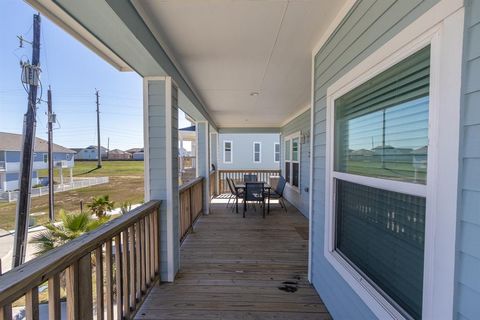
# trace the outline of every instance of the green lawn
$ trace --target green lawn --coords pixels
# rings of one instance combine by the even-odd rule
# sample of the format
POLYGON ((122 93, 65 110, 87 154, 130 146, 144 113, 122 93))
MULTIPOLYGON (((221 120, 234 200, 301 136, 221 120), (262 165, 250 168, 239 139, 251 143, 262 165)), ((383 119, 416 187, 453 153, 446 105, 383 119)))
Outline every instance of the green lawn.
MULTIPOLYGON (((90 161, 75 161, 74 173, 74 177, 109 176, 109 183, 100 185, 63 192, 55 194, 55 211, 57 212, 61 209, 68 211, 79 211, 81 200, 84 204, 84 210, 87 210, 86 204, 90 201, 93 196, 103 195, 107 194, 115 203, 115 207, 120 207, 121 203, 125 201, 129 201, 133 203, 139 203, 143 201, 144 197, 144 178, 143 180, 144 165, 143 161, 104 161, 101 169, 96 168, 96 162, 90 161)), ((16 203, 0 203, 0 228, 9 230, 14 228, 15 219, 16 203)), ((32 198, 31 213, 48 212, 48 197, 46 196, 32 198)), ((47 214, 38 219, 38 223, 43 223, 47 221, 47 214)), ((47 176, 47 171, 40 171, 39 176, 47 176)), ((68 178, 69 170, 64 170, 64 176, 68 178)), ((54 176, 58 176, 58 171, 57 169, 54 176)))

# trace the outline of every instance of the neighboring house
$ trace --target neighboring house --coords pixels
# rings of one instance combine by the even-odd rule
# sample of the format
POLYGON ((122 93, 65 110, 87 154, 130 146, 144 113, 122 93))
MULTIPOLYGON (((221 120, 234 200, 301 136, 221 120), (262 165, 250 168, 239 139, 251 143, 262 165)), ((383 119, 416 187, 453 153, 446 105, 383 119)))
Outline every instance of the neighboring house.
MULTIPOLYGON (((18 134, 0 132, 0 191, 10 191, 18 189, 18 183, 20 171, 20 162, 22 143, 22 135, 18 134)), ((48 142, 42 139, 36 137, 35 142, 32 178, 32 186, 39 183, 38 170, 48 169, 48 142)), ((54 166, 58 168, 73 168, 74 164, 74 151, 53 143, 53 152, 54 166)))
POLYGON ((219 170, 250 170, 254 169, 259 170, 278 170, 280 167, 280 138, 279 134, 262 134, 222 133, 218 135, 217 162, 219 170))
POLYGON ((108 152, 108 160, 128 160, 132 159, 132 154, 128 152, 120 150, 121 149, 114 149, 109 151, 108 152))
POLYGON ((134 160, 143 161, 144 159, 144 152, 143 148, 138 151, 134 152, 132 155, 132 159, 134 160))
MULTIPOLYGON (((77 153, 75 157, 78 160, 97 160, 98 158, 98 154, 97 150, 98 150, 97 146, 91 145, 86 148, 82 149, 78 152, 77 153)), ((107 148, 101 147, 101 155, 102 159, 106 159, 108 151, 107 148)))

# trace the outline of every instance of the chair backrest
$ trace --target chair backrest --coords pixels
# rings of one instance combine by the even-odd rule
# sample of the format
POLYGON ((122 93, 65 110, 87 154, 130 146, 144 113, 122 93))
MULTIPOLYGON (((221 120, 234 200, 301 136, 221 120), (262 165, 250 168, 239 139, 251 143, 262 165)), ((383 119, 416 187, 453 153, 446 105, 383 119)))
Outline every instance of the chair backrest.
POLYGON ((244 182, 257 182, 258 180, 258 175, 254 174, 245 174, 244 177, 244 182))
POLYGON ((262 182, 246 182, 245 187, 245 200, 248 201, 263 201, 265 196, 264 191, 264 183, 262 182))
POLYGON ((286 181, 284 177, 282 176, 280 176, 276 187, 275 192, 281 196, 283 196, 284 189, 286 184, 286 181))
POLYGON ((230 178, 226 177, 228 178, 226 178, 229 189, 232 194, 235 194, 235 189, 230 178))

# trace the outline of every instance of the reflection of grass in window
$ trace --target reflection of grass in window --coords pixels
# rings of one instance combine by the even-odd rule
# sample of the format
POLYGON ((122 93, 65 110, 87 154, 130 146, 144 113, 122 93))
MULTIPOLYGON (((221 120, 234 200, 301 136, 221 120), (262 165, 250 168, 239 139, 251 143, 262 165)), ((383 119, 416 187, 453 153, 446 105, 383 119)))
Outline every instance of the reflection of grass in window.
POLYGON ((370 161, 348 160, 346 173, 357 174, 367 176, 386 178, 411 181, 426 181, 426 168, 415 168, 411 163, 388 161, 384 161, 382 166, 382 161, 370 161))

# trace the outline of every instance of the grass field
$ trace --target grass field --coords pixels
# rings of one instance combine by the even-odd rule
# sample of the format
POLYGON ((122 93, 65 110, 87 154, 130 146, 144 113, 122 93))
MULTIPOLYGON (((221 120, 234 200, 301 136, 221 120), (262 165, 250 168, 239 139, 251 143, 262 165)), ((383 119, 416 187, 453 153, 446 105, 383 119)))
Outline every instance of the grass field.
MULTIPOLYGON (((109 195, 111 200, 115 201, 115 207, 120 207, 121 203, 125 201, 129 201, 133 203, 139 203, 143 201, 144 195, 144 165, 143 161, 104 161, 100 169, 96 168, 97 163, 93 161, 75 161, 75 165, 73 173, 74 177, 82 177, 105 176, 109 176, 109 183, 100 185, 58 193, 55 194, 55 211, 57 212, 61 209, 68 211, 80 211, 80 202, 83 201, 84 205, 84 210, 88 210, 86 206, 93 196, 104 195, 109 195)), ((9 230, 14 229, 15 219, 16 203, 0 203, 0 228, 9 230)), ((32 198, 31 212, 36 213, 43 212, 48 213, 48 199, 48 195, 32 198)), ((45 214, 40 217, 37 222, 41 224, 46 222, 49 214, 45 214)), ((47 171, 40 171, 39 176, 47 176, 47 171)), ((69 170, 64 170, 64 177, 69 177, 69 170)), ((55 171, 55 180, 58 180, 58 170, 55 171)))

